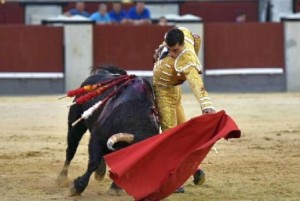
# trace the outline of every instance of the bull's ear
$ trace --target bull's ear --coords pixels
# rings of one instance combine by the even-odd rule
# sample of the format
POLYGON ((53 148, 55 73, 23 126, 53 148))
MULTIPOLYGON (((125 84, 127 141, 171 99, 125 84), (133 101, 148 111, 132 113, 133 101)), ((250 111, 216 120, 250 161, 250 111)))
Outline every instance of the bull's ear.
POLYGON ((113 147, 115 143, 120 142, 126 142, 130 144, 131 144, 134 139, 134 135, 133 134, 123 133, 118 133, 113 135, 108 139, 107 144, 108 149, 112 150, 110 151, 115 151, 115 148, 113 147))

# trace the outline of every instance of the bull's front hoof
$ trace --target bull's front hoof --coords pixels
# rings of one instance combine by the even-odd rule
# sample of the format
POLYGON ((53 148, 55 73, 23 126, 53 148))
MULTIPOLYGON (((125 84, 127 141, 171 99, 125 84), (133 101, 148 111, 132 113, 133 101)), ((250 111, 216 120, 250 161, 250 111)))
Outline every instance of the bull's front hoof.
POLYGON ((122 196, 127 194, 123 191, 125 190, 119 189, 114 189, 110 188, 107 192, 108 195, 113 196, 122 196))
POLYGON ((82 195, 80 194, 82 193, 78 191, 75 187, 74 183, 73 183, 70 188, 69 197, 78 196, 82 195))
POLYGON ((60 187, 68 187, 70 186, 70 182, 69 178, 65 175, 64 174, 60 174, 55 181, 56 185, 60 187))
POLYGON ((126 194, 123 189, 118 186, 113 182, 112 183, 108 191, 107 192, 108 195, 115 196, 119 196, 126 195, 126 194))
POLYGON ((102 181, 104 179, 105 175, 98 175, 95 171, 94 176, 95 180, 100 181, 102 181))

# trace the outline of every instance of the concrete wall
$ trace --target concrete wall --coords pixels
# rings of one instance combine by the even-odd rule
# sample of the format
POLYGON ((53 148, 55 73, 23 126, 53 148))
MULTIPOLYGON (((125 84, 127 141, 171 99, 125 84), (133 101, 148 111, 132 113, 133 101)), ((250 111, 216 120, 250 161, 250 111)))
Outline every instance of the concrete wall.
POLYGON ((93 61, 93 29, 92 31, 93 26, 90 24, 66 24, 64 27, 65 52, 65 84, 66 90, 70 90, 79 87, 83 80, 84 80, 88 77, 90 70, 91 65, 92 67, 93 61))
POLYGON ((158 19, 158 18, 167 14, 179 14, 179 5, 177 4, 166 4, 160 3, 162 4, 146 4, 146 6, 150 11, 152 20, 153 19, 158 19))
POLYGON ((272 8, 272 21, 275 22, 279 22, 281 18, 282 15, 288 15, 293 13, 293 0, 271 0, 272 8))
POLYGON ((285 56, 286 67, 287 87, 287 91, 296 91, 300 92, 300 78, 299 80, 300 72, 300 59, 299 55, 300 51, 300 39, 299 35, 300 31, 300 19, 296 20, 285 20, 284 22, 285 38, 285 51, 286 49, 285 56))
POLYGON ((33 4, 33 5, 28 4, 25 8, 25 24, 36 24, 34 25, 41 24, 42 19, 46 19, 51 17, 55 17, 61 14, 62 12, 62 7, 59 5, 37 5, 33 4))

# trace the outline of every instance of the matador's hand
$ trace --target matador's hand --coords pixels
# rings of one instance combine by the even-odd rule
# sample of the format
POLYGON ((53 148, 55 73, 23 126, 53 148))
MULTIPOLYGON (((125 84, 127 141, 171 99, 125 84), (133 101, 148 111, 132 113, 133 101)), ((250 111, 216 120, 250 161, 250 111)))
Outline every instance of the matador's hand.
POLYGON ((159 54, 159 53, 158 49, 156 49, 154 54, 153 57, 153 63, 154 63, 158 60, 159 54))
POLYGON ((206 109, 205 109, 201 112, 204 114, 212 114, 217 112, 212 108, 208 108, 206 109))
POLYGON ((199 39, 201 37, 199 35, 195 34, 193 34, 194 39, 199 39))
POLYGON ((153 57, 153 63, 154 63, 158 60, 160 55, 162 51, 165 46, 166 45, 160 45, 158 49, 156 49, 154 54, 153 57))

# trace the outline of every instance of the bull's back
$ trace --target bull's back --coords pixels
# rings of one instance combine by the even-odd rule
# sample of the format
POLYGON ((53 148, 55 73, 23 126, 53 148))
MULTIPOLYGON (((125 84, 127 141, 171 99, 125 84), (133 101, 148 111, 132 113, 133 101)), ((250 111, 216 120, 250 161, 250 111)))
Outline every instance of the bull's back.
POLYGON ((140 78, 135 78, 131 84, 126 87, 114 96, 104 107, 96 123, 98 130, 104 135, 108 138, 112 135, 120 132, 129 133, 139 136, 140 137, 136 137, 137 141, 147 138, 156 134, 159 132, 157 119, 155 116, 155 111, 154 98, 152 88, 150 84, 147 80, 140 78))

